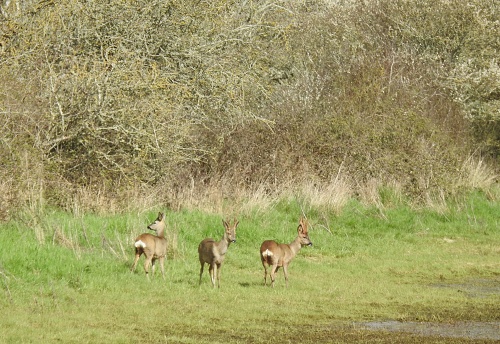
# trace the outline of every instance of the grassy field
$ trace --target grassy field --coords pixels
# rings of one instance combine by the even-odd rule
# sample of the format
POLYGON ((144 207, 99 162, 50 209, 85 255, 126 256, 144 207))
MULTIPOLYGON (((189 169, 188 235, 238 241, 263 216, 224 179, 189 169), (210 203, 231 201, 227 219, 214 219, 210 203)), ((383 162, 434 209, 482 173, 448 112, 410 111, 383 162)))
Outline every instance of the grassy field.
MULTIPOLYGON (((267 238, 289 243, 295 238, 301 208, 296 200, 283 200, 264 210, 246 211, 238 214, 237 242, 230 245, 222 271, 221 289, 212 289, 206 271, 201 286, 198 285, 197 245, 206 235, 220 239, 223 232, 222 215, 191 210, 175 211, 161 209, 110 216, 83 215, 75 216, 55 210, 25 210, 13 221, 0 225, 0 343, 44 342, 83 343, 280 343, 393 342, 418 343, 423 339, 412 333, 365 330, 357 325, 363 322, 393 320, 412 322, 452 323, 461 322, 498 322, 500 318, 500 205, 481 194, 474 194, 458 204, 449 204, 442 210, 417 209, 398 204, 373 207, 350 201, 339 214, 312 208, 306 210, 311 225, 310 236, 314 246, 302 248, 290 266, 289 288, 285 288, 281 270, 274 289, 263 286, 263 272, 258 251, 260 243, 267 238), (150 283, 146 280, 141 262, 135 274, 128 272, 133 259, 132 241, 156 217, 157 211, 165 211, 170 245, 164 282, 159 273, 150 283)), ((473 342, 474 340, 434 336, 426 338, 426 342, 439 343, 473 342)))

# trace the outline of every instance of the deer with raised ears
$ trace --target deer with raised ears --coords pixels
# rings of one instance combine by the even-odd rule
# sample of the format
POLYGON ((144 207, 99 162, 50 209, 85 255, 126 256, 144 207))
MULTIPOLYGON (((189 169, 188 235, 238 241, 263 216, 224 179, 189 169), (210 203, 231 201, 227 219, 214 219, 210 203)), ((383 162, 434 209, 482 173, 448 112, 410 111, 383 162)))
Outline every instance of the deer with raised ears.
POLYGON ((144 269, 147 277, 149 280, 149 267, 152 266, 152 272, 154 276, 155 264, 156 260, 159 260, 163 279, 165 279, 164 268, 164 261, 166 256, 167 242, 164 235, 165 225, 165 218, 164 214, 160 212, 156 220, 146 228, 156 232, 156 236, 149 233, 143 233, 136 238, 134 243, 135 251, 135 258, 130 271, 134 272, 139 259, 142 254, 144 254, 146 258, 144 264, 144 269))
POLYGON ((221 267, 230 243, 236 242, 236 227, 238 226, 239 222, 235 219, 232 225, 223 220, 223 224, 225 228, 224 235, 220 241, 216 241, 211 238, 207 238, 200 242, 198 247, 199 259, 201 266, 200 270, 199 283, 201 285, 203 270, 204 272, 204 265, 209 264, 209 273, 212 285, 215 289, 216 279, 218 288, 220 288, 220 281, 221 267))
POLYGON ((268 268, 271 267, 270 277, 271 279, 271 286, 274 287, 276 270, 277 272, 281 266, 284 272, 286 286, 288 286, 288 266, 299 251, 302 246, 312 246, 312 243, 308 236, 308 220, 301 216, 297 230, 297 236, 294 241, 289 244, 279 244, 272 240, 267 240, 263 242, 260 248, 260 255, 262 263, 264 267, 264 285, 267 285, 267 280, 268 268))

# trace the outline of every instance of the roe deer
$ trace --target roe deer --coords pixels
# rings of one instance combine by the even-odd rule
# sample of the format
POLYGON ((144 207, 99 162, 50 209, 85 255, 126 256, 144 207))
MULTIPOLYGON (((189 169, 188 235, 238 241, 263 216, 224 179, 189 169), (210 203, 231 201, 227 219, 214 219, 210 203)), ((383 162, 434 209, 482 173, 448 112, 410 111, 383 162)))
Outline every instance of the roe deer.
POLYGON ((239 222, 235 219, 233 225, 229 225, 229 223, 223 220, 223 224, 225 228, 224 234, 221 240, 217 242, 211 238, 207 238, 200 242, 198 247, 199 259, 201 265, 199 282, 200 286, 205 263, 209 264, 209 271, 212 285, 215 289, 215 279, 217 279, 218 288, 220 288, 220 280, 221 266, 223 262, 230 243, 232 242, 236 242, 236 228, 239 222))
POLYGON ((158 236, 155 236, 149 233, 144 233, 138 236, 135 240, 134 247, 135 245, 135 259, 130 271, 134 272, 138 261, 141 255, 144 254, 146 258, 144 265, 144 269, 149 280, 149 266, 152 265, 152 270, 153 276, 155 271, 155 263, 158 258, 163 278, 165 280, 164 269, 164 260, 166 255, 167 245, 167 241, 164 236, 165 222, 165 218, 164 214, 160 212, 156 220, 151 224, 147 228, 156 232, 158 236))
POLYGON ((275 277, 275 272, 282 266, 284 273, 286 286, 288 286, 288 266, 297 253, 298 253, 302 246, 313 246, 308 236, 308 225, 307 220, 302 217, 301 216, 297 230, 298 234, 295 240, 289 244, 279 244, 272 240, 267 240, 263 242, 260 248, 260 254, 262 263, 264 267, 264 285, 267 285, 267 271, 269 266, 273 266, 270 273, 271 281, 271 286, 274 287, 275 277))

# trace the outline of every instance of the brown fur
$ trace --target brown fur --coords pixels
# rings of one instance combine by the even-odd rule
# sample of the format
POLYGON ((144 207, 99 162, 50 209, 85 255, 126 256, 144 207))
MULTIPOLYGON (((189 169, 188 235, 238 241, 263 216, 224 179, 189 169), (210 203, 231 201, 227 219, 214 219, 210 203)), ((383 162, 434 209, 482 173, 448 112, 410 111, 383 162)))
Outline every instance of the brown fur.
POLYGON ((202 275, 204 270, 204 265, 209 263, 209 273, 213 287, 215 288, 215 279, 217 279, 217 284, 220 289, 220 279, 221 267, 230 243, 236 241, 236 228, 239 222, 235 220, 232 226, 223 220, 223 224, 225 228, 224 236, 218 242, 211 238, 207 238, 201 241, 198 247, 199 259, 201 265, 199 282, 201 286, 202 275))
POLYGON ((152 266, 153 274, 154 275, 156 260, 159 260, 163 279, 165 279, 164 266, 164 261, 166 256, 167 242, 164 235, 165 223, 165 217, 163 213, 159 213, 157 219, 151 224, 147 228, 156 232, 157 236, 148 233, 144 233, 138 236, 134 241, 135 251, 135 258, 131 270, 133 272, 141 255, 144 254, 146 258, 144 265, 144 269, 149 280, 149 267, 152 266))
POLYGON ((267 279, 268 267, 272 266, 270 274, 271 280, 271 286, 274 287, 275 278, 275 274, 282 266, 284 273, 286 285, 288 287, 288 266, 300 249, 301 247, 306 245, 311 246, 312 244, 308 236, 308 224, 305 218, 301 217, 299 223, 297 230, 297 236, 294 241, 289 244, 279 244, 272 240, 267 240, 263 242, 260 248, 260 255, 264 270, 264 285, 267 285, 267 279))

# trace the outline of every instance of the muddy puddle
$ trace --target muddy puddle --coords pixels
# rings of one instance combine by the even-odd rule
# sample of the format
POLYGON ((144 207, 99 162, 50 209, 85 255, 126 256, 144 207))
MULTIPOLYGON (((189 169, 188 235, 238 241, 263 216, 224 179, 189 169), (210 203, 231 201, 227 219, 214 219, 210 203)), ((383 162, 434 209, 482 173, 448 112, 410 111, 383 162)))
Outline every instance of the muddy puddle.
MULTIPOLYGON (((377 331, 400 332, 409 333, 425 337, 441 337, 470 339, 489 340, 496 340, 500 341, 500 321, 483 322, 471 321, 463 321, 451 323, 417 322, 404 322, 391 320, 389 321, 375 321, 362 323, 358 323, 354 326, 363 329, 377 331)), ((466 294, 468 298, 481 298, 488 297, 492 295, 500 295, 500 280, 478 279, 474 279, 463 283, 451 284, 444 283, 432 285, 432 287, 439 288, 450 288, 466 294)))
POLYGON ((384 321, 379 322, 370 322, 358 324, 357 327, 368 330, 395 332, 403 332, 410 333, 425 337, 437 337, 460 338, 474 339, 493 340, 500 340, 500 322, 459 322, 451 324, 442 323, 416 322, 384 321))
POLYGON ((453 289, 466 294, 470 298, 481 298, 496 294, 496 295, 500 295, 500 280, 480 279, 475 279, 463 283, 449 284, 444 283, 436 284, 432 285, 432 287, 441 288, 448 288, 453 289))

